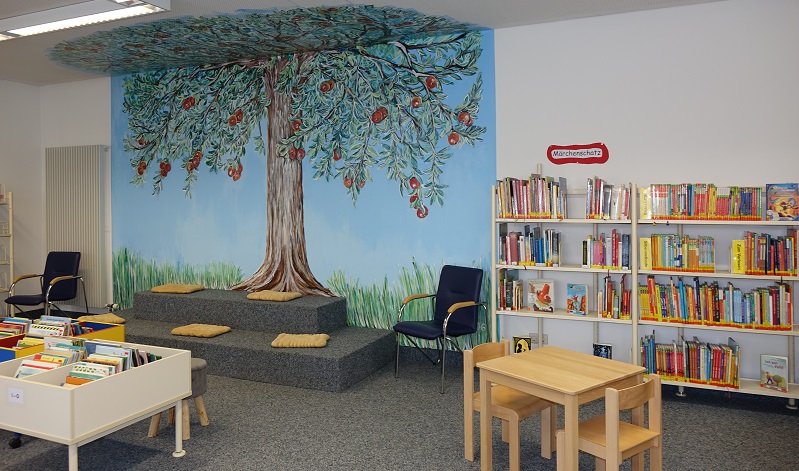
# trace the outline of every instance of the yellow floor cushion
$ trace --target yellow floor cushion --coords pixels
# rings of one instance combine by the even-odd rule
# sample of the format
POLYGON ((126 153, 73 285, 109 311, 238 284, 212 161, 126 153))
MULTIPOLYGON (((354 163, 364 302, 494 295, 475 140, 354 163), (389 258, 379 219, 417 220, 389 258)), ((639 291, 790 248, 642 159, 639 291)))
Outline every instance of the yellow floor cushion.
POLYGON ((247 296, 248 299, 255 300, 280 301, 289 301, 298 298, 302 296, 302 294, 298 292, 281 292, 270 290, 263 290, 250 293, 247 296))
POLYGON ((159 293, 171 293, 186 294, 191 293, 205 289, 204 285, 196 284, 186 284, 169 283, 157 286, 156 286, 151 289, 152 292, 159 293))
POLYGON ((174 335, 202 337, 207 337, 205 338, 213 337, 231 331, 231 327, 227 326, 207 324, 191 324, 174 328, 171 332, 174 335))
POLYGON ((271 344, 272 347, 280 348, 291 347, 325 347, 327 342, 331 337, 327 334, 296 334, 280 333, 271 344))
POLYGON ((127 321, 125 319, 115 314, 111 313, 102 313, 104 314, 91 315, 87 315, 81 316, 76 320, 81 321, 85 321, 105 323, 119 324, 123 324, 127 321))

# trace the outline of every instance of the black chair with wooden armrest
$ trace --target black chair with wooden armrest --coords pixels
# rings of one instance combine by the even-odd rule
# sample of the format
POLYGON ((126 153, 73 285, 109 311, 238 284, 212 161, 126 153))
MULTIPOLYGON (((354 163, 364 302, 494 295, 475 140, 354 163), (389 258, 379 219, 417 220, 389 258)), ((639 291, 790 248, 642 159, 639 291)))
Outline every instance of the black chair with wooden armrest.
POLYGON ((444 394, 444 385, 447 342, 462 351, 453 338, 474 333, 478 330, 480 307, 485 311, 486 304, 480 301, 482 287, 483 269, 446 265, 441 270, 436 294, 413 294, 404 299, 399 310, 397 323, 393 328, 396 334, 397 347, 395 369, 395 377, 398 376, 401 334, 403 335, 435 365, 441 364, 441 381, 440 392, 444 394), (401 320, 407 304, 421 299, 430 299, 433 304, 433 319, 419 321, 401 320), (434 359, 415 342, 414 338, 436 341, 438 354, 438 358, 434 359))
POLYGON ((9 287, 8 295, 5 300, 9 316, 14 317, 12 306, 19 312, 24 312, 17 306, 33 306, 44 305, 44 315, 49 315, 51 307, 55 307, 58 311, 62 310, 53 302, 70 300, 77 297, 79 281, 82 288, 85 307, 88 316, 88 309, 85 286, 82 276, 78 275, 81 252, 50 252, 47 257, 43 274, 30 274, 17 277, 9 287), (33 294, 14 294, 17 284, 22 280, 39 278, 39 293, 33 294))

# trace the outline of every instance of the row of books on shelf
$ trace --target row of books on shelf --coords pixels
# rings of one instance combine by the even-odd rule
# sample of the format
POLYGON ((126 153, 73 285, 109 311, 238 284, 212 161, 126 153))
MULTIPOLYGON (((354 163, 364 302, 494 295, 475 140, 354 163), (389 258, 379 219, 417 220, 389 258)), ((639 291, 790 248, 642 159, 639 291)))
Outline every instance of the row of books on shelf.
POLYGON ((680 183, 676 184, 654 184, 639 188, 639 219, 691 219, 724 220, 763 220, 765 195, 763 187, 731 186, 718 186, 706 183, 680 183))
POLYGON ((680 277, 669 277, 668 283, 656 283, 654 275, 647 276, 647 284, 638 286, 640 314, 641 320, 670 321, 691 324, 713 325, 768 330, 791 330, 793 325, 792 284, 779 282, 769 286, 756 288, 746 294, 729 282, 725 288, 716 282, 708 283, 700 283, 698 277, 686 282, 680 277))
POLYGON ((789 228, 785 236, 775 236, 765 233, 757 233, 749 231, 744 232, 743 239, 732 240, 731 249, 731 273, 759 275, 797 276, 797 242, 799 242, 799 230, 795 228, 789 228))
POLYGON ((500 310, 528 310, 544 312, 554 312, 554 281, 538 279, 528 280, 516 279, 512 273, 505 269, 500 269, 498 277, 498 305, 500 310))
MULTIPOLYGON (((538 174, 532 174, 526 179, 507 177, 496 182, 497 213, 500 218, 563 219, 568 218, 567 203, 567 180, 562 177, 555 178, 538 174)), ((623 184, 612 184, 599 177, 587 178, 585 201, 585 215, 586 219, 629 220, 631 197, 631 186, 623 184)))
POLYGON ((614 228, 611 233, 607 235, 603 232, 596 236, 588 235, 582 242, 582 268, 621 269, 626 270, 630 268, 630 234, 622 234, 614 228))
POLYGON ((31 336, 45 337, 52 336, 69 336, 80 335, 91 332, 93 329, 83 325, 77 321, 67 317, 47 315, 43 315, 38 319, 32 320, 27 318, 7 317, 0 322, 0 338, 16 335, 25 334, 31 336))
POLYGON ((626 274, 623 274, 618 284, 612 280, 610 276, 605 277, 597 295, 597 308, 598 316, 603 318, 628 320, 631 319, 631 289, 627 288, 626 283, 626 274))
POLYGON ((688 235, 666 234, 653 234, 649 237, 643 237, 639 239, 640 269, 645 270, 683 271, 711 273, 715 272, 715 242, 712 236, 701 236, 693 237, 688 235))
POLYGON ((566 205, 567 188, 566 179, 561 177, 556 180, 552 177, 544 176, 537 174, 532 174, 526 179, 520 179, 508 177, 497 181, 496 188, 497 214, 503 218, 542 218, 563 219, 567 218, 566 205))
POLYGON ((543 229, 537 226, 524 225, 524 232, 516 231, 511 231, 506 234, 500 234, 498 252, 501 264, 556 267, 560 266, 560 248, 561 242, 560 233, 552 229, 543 229))
MULTIPOLYGON (((135 348, 112 342, 97 340, 89 340, 64 336, 51 336, 41 339, 34 339, 34 343, 42 342, 44 351, 22 359, 15 374, 15 378, 23 378, 34 374, 68 365, 73 365, 66 377, 64 385, 78 385, 106 377, 160 359, 160 356, 135 348)), ((23 338, 19 342, 25 343, 23 338)))
POLYGON ((729 337, 727 344, 703 342, 696 337, 691 340, 680 339, 667 343, 658 343, 654 334, 642 337, 640 347, 641 365, 645 367, 647 374, 659 374, 663 380, 687 382, 732 388, 739 388, 740 384, 739 372, 740 366, 740 348, 737 342, 729 337))
MULTIPOLYGON (((500 310, 507 310, 514 311, 525 310, 539 312, 555 312, 555 307, 556 292, 554 280, 542 279, 524 280, 514 279, 512 274, 505 270, 500 270, 498 289, 498 305, 500 310)), ((631 290, 626 287, 625 274, 619 282, 614 282, 608 275, 597 294, 597 314, 601 317, 615 319, 631 319, 631 290)), ((567 283, 565 291, 565 302, 566 310, 569 314, 580 315, 587 315, 588 311, 589 288, 587 284, 573 283, 567 283)))
POLYGON ((629 220, 630 196, 630 187, 624 184, 612 184, 603 179, 597 177, 587 178, 585 213, 587 219, 620 220, 629 220))

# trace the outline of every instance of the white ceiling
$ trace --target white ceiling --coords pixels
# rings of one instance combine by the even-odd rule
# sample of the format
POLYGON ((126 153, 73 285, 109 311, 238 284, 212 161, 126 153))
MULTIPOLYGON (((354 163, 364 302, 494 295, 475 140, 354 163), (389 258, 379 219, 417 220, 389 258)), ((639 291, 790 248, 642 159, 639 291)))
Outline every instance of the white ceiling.
MULTIPOLYGON (((4 41, 0 41, 0 79, 36 85, 46 85, 95 78, 99 75, 68 69, 51 61, 48 57, 48 50, 61 41, 77 38, 99 30, 106 30, 164 18, 194 16, 213 16, 220 13, 231 13, 241 9, 268 10, 340 5, 344 4, 390 6, 411 9, 428 15, 449 17, 460 22, 475 24, 487 28, 494 29, 669 7, 676 7, 722 0, 491 0, 379 0, 368 2, 331 0, 171 0, 171 12, 149 16, 4 41)), ((1 0, 0 5, 0 20, 37 10, 81 2, 85 0, 1 0)))

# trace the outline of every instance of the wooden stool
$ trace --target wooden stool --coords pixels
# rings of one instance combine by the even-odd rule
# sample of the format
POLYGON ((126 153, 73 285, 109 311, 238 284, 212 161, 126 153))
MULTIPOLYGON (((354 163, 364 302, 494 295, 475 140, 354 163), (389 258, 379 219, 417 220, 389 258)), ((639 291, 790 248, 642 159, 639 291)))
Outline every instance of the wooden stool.
MULTIPOLYGON (((207 362, 203 359, 195 358, 191 358, 191 396, 182 401, 182 437, 184 441, 190 439, 189 400, 193 398, 201 426, 206 426, 210 424, 202 396, 207 390, 207 362)), ((153 437, 157 436, 161 417, 161 411, 150 418, 151 420, 148 437, 153 437)), ((170 408, 168 412, 168 424, 175 424, 175 412, 174 408, 170 408)))

